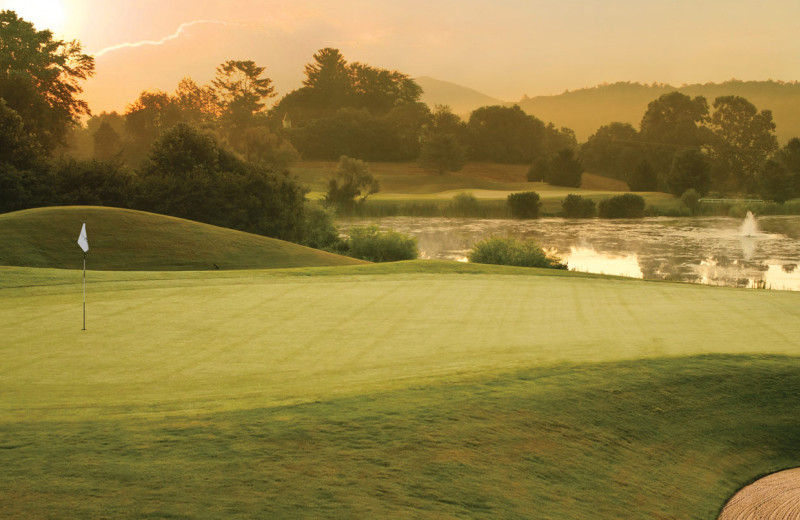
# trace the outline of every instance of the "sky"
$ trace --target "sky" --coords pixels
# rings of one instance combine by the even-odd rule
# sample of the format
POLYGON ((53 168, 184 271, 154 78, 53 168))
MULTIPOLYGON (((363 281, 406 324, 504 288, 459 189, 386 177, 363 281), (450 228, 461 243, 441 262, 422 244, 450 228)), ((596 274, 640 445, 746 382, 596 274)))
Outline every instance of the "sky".
POLYGON ((94 112, 122 110, 147 88, 172 92, 185 75, 202 84, 209 82, 218 64, 230 59, 250 59, 265 67, 280 96, 302 85, 303 67, 319 48, 337 47, 348 60, 400 71, 413 77, 428 76, 469 87, 501 100, 518 101, 524 96, 548 95, 619 81, 679 85, 730 80, 799 80, 800 40, 795 33, 800 14, 800 0, 280 0, 0 0, 0 9, 12 9, 41 29, 50 28, 60 39, 81 41, 84 50, 96 57, 96 75, 85 84, 84 97, 94 112))

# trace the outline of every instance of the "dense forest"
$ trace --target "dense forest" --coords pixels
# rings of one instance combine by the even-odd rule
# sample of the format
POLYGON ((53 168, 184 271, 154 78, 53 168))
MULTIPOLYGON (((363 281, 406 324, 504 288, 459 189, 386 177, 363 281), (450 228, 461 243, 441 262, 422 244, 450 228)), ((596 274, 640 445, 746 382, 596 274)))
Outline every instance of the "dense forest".
POLYGON ((672 90, 651 99, 636 126, 611 116, 582 144, 571 129, 553 125, 515 106, 494 105, 477 108, 464 120, 446 106, 421 103, 422 88, 407 74, 347 60, 337 48, 322 48, 304 66, 303 86, 279 98, 265 67, 248 60, 229 60, 217 66, 212 82, 201 86, 187 76, 171 92, 144 91, 122 112, 93 114, 81 97, 81 83, 94 73, 94 59, 83 52, 79 43, 55 40, 50 31, 41 31, 9 10, 0 14, 0 212, 54 204, 100 204, 143 209, 297 241, 306 241, 321 214, 305 203, 305 189, 290 175, 290 165, 299 160, 341 160, 339 177, 332 180, 325 202, 334 209, 380 189, 365 171, 363 160, 416 162, 436 176, 459 170, 467 160, 530 165, 528 180, 578 188, 584 171, 624 180, 635 191, 667 191, 679 196, 693 189, 697 194, 754 195, 781 203, 800 194, 800 140, 793 138, 780 148, 772 113, 737 95, 720 95, 712 100, 672 90))

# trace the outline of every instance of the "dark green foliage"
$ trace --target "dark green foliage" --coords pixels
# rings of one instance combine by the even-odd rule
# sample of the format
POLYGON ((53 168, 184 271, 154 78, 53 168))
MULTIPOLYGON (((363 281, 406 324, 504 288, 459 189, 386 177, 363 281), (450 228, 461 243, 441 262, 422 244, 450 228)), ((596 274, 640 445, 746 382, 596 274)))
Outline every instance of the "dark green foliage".
POLYGON ((562 202, 562 206, 563 216, 566 218, 591 218, 595 216, 596 212, 596 203, 591 199, 585 198, 579 195, 573 194, 569 194, 562 202))
POLYGON ((363 227, 355 227, 350 229, 348 242, 349 250, 347 254, 352 257, 373 262, 388 262, 417 259, 418 254, 417 243, 416 239, 392 230, 381 232, 377 225, 363 227))
MULTIPOLYGON (((645 156, 659 175, 665 175, 669 172, 675 153, 686 148, 698 148, 709 141, 709 131, 701 125, 707 120, 709 108, 706 99, 700 95, 694 98, 678 92, 670 92, 649 103, 641 122, 640 133, 645 156)), ((680 195, 685 189, 676 192, 676 196, 680 195)))
POLYGON ((107 120, 103 120, 93 136, 93 155, 95 159, 102 161, 108 161, 121 155, 122 151, 122 141, 120 136, 112 127, 107 120))
POLYGON ((304 228, 302 244, 313 248, 336 252, 346 251, 347 245, 339 236, 339 231, 334 221, 335 215, 331 209, 315 202, 306 202, 304 213, 304 228))
POLYGON ((627 180, 641 160, 643 153, 639 132, 629 123, 614 122, 599 128, 583 145, 580 150, 580 158, 587 170, 595 174, 622 180, 627 180))
POLYGON ((0 97, 0 163, 4 163, 17 168, 24 169, 32 167, 43 159, 44 152, 34 136, 26 129, 23 121, 19 114, 7 104, 5 100, 0 97))
POLYGON ((540 197, 538 193, 531 191, 526 192, 514 193, 508 195, 507 200, 508 205, 514 218, 525 219, 535 219, 539 217, 539 212, 541 205, 540 197))
POLYGON ((419 137, 420 151, 418 162, 423 169, 435 171, 440 174, 461 170, 467 159, 467 149, 462 142, 461 136, 465 135, 466 127, 457 116, 450 111, 449 107, 438 105, 430 118, 430 122, 423 129, 419 137))
POLYGON ((345 213, 351 213, 357 205, 362 204, 370 195, 378 192, 380 188, 378 180, 370 173, 367 165, 364 161, 345 156, 341 156, 335 177, 329 180, 329 186, 323 202, 328 206, 334 207, 345 213))
POLYGON ((545 182, 549 176, 550 160, 546 157, 540 157, 533 162, 527 173, 526 178, 527 182, 545 182))
POLYGON ((683 205, 687 207, 690 211, 692 215, 696 215, 699 209, 699 203, 701 196, 696 190, 692 189, 687 189, 681 196, 681 201, 683 205))
POLYGON ((600 201, 598 208, 598 213, 601 218, 643 218, 646 204, 644 198, 639 195, 631 193, 627 193, 622 195, 616 196, 600 201))
POLYGON ((630 175, 627 179, 628 186, 633 191, 657 191, 658 187, 658 180, 657 173, 649 161, 643 160, 633 169, 630 175))
POLYGON ((328 160, 335 159, 344 155, 352 157, 361 157, 367 160, 393 160, 404 159, 397 156, 391 129, 383 117, 375 115, 364 109, 342 108, 329 115, 306 121, 302 126, 294 127, 289 133, 291 141, 304 158, 311 159, 328 160))
POLYGON ((50 152, 57 146, 64 143, 68 132, 81 116, 90 114, 88 104, 76 97, 83 91, 80 83, 94 74, 94 57, 82 53, 81 43, 74 41, 68 42, 54 39, 51 30, 38 31, 31 23, 18 17, 14 11, 4 10, 0 12, 0 98, 4 99, 9 107, 17 112, 23 121, 26 131, 34 137, 46 152, 50 152))
POLYGON ((468 124, 470 135, 470 155, 472 160, 520 164, 529 163, 546 152, 544 144, 545 124, 540 120, 523 112, 517 105, 510 107, 496 106, 482 107, 472 112, 468 124))
POLYGON ((796 195, 794 181, 794 177, 785 165, 776 159, 768 159, 762 168, 758 177, 759 189, 758 193, 762 199, 769 200, 782 204, 796 195))
POLYGON ((477 198, 471 193, 463 192, 465 193, 460 193, 454 196, 451 203, 451 211, 454 217, 480 217, 480 210, 477 198))
POLYGON ((767 159, 778 147, 775 131, 776 126, 772 119, 772 111, 766 110, 758 111, 754 105, 744 98, 737 96, 724 96, 716 98, 713 104, 715 110, 708 123, 712 134, 710 141, 711 147, 712 172, 715 187, 720 190, 739 192, 752 192, 757 185, 756 176, 767 159))
POLYGON ((574 149, 566 148, 559 151, 550 157, 546 180, 550 185, 572 187, 580 187, 582 176, 584 169, 581 161, 577 158, 574 149))
POLYGON ((182 122, 163 134, 155 144, 149 160, 142 170, 143 179, 139 207, 150 211, 293 241, 301 241, 303 234, 303 211, 305 192, 287 173, 273 172, 263 166, 241 161, 220 147, 212 137, 182 122))
POLYGON ((518 240, 512 237, 507 238, 491 237, 474 245, 468 256, 469 262, 487 264, 562 269, 567 269, 567 265, 562 263, 559 259, 548 256, 542 248, 535 242, 531 240, 518 240))
POLYGON ((129 208, 133 206, 137 194, 138 184, 138 179, 134 173, 117 163, 113 163, 97 161, 80 161, 72 159, 66 159, 57 163, 53 167, 54 190, 57 195, 54 202, 59 205, 83 205, 106 206, 129 208))
POLYGON ((708 192, 711 186, 710 163, 705 153, 698 149, 691 148, 678 153, 675 156, 666 183, 670 192, 677 197, 684 193, 687 189, 695 189, 702 197, 708 192))
POLYGON ((774 159, 784 166, 791 177, 791 192, 792 197, 800 196, 800 138, 792 138, 787 145, 777 152, 774 159))

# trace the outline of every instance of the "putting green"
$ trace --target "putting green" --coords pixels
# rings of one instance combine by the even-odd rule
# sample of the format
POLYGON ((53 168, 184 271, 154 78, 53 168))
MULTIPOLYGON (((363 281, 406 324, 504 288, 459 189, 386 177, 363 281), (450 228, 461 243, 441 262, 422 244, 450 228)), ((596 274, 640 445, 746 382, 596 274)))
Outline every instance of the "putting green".
POLYGON ((139 280, 127 273, 104 273, 103 281, 88 284, 87 330, 82 332, 80 271, 69 271, 76 283, 54 286, 29 269, 33 287, 0 288, 0 357, 0 421, 40 418, 78 418, 100 414, 199 413, 311 401, 448 380, 462 380, 515 368, 717 353, 799 354, 800 308, 798 294, 570 276, 559 277, 491 274, 448 275, 407 272, 393 275, 347 274, 351 268, 341 268, 344 274, 310 277, 255 271, 218 276, 199 273, 184 276, 161 273, 138 274, 139 280))

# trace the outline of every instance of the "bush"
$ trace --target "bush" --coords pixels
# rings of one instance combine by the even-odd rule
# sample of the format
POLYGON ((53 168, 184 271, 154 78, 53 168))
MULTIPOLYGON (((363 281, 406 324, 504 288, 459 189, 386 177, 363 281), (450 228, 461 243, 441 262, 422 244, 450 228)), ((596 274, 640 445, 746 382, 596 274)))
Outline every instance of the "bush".
POLYGON ((564 218, 591 218, 595 216, 596 212, 596 205, 593 200, 574 194, 569 194, 562 202, 562 207, 564 218))
POLYGON ((334 222, 334 213, 329 209, 318 203, 306 201, 304 211, 304 226, 302 244, 314 248, 339 253, 343 248, 343 241, 339 236, 339 231, 334 222))
POLYGON ((350 230, 350 237, 348 241, 349 249, 349 256, 373 262, 387 262, 416 259, 418 255, 417 243, 416 239, 392 230, 381 233, 377 224, 365 227, 355 227, 350 230))
POLYGON ((631 193, 621 195, 602 200, 599 204, 598 210, 600 218, 643 218, 646 204, 644 198, 639 195, 631 193))
POLYGON ((459 193, 452 198, 452 212, 455 217, 475 217, 480 216, 480 212, 477 198, 471 193, 459 193))
POLYGON ((529 192, 513 193, 508 195, 507 199, 507 203, 510 208, 512 217, 522 219, 535 219, 539 217, 539 210, 541 206, 540 196, 536 192, 528 191, 529 192))
POLYGON ((701 195, 694 189, 687 189, 681 196, 681 200, 682 204, 688 208, 690 212, 693 216, 697 214, 699 209, 701 195))
POLYGON ((566 264, 561 263, 559 259, 548 256, 545 252, 536 242, 528 240, 521 241, 511 237, 507 238, 491 237, 474 245, 468 256, 469 262, 486 264, 563 269, 567 268, 566 264))

